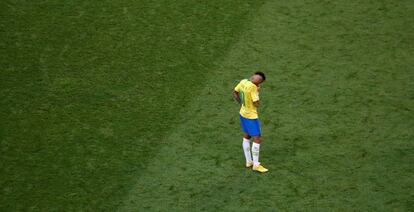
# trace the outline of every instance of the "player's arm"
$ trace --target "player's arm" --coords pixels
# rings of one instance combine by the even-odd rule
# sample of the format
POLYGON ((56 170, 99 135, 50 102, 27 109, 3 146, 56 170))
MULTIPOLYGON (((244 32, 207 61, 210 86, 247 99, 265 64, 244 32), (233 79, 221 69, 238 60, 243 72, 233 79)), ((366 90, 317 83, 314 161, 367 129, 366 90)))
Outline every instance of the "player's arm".
POLYGON ((260 87, 257 87, 257 89, 252 89, 251 92, 251 96, 253 103, 253 104, 255 107, 259 107, 260 106, 259 95, 259 91, 260 87))
POLYGON ((240 92, 241 86, 241 81, 234 89, 232 93, 233 98, 240 104, 242 103, 241 100, 239 92, 240 92))
POLYGON ((232 94, 234 99, 240 104, 241 104, 241 99, 239 93, 240 92, 238 92, 234 90, 233 90, 232 94))

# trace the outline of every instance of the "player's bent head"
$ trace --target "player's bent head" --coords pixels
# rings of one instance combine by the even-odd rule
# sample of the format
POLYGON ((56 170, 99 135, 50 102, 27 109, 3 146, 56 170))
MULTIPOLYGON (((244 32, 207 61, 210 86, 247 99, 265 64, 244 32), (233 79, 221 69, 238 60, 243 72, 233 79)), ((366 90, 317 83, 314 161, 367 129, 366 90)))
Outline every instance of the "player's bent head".
POLYGON ((252 78, 253 78, 252 80, 259 84, 265 81, 266 79, 266 77, 264 73, 260 71, 256 72, 255 72, 252 78))
POLYGON ((264 73, 260 71, 256 72, 255 71, 255 75, 257 75, 261 76, 263 81, 267 80, 266 79, 266 77, 264 73))

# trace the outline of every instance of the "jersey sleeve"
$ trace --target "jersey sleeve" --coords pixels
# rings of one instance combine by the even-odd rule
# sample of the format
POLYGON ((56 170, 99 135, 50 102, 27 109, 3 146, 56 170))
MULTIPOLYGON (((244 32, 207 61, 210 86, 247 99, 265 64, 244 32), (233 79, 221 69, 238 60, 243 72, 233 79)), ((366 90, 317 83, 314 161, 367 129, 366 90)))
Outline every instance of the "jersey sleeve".
POLYGON ((251 95, 251 98, 253 102, 255 102, 259 101, 259 93, 257 87, 253 86, 252 86, 250 91, 251 95))
POLYGON ((240 92, 241 84, 241 83, 240 81, 234 89, 234 91, 239 92, 240 92))

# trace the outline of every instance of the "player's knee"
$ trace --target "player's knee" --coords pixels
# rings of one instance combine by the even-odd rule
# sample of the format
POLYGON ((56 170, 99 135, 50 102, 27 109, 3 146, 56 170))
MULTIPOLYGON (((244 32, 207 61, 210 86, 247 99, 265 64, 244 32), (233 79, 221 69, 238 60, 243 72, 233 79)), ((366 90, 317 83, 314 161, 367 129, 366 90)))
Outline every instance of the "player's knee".
POLYGON ((249 139, 251 139, 251 136, 247 135, 249 134, 244 134, 244 138, 249 139))
POLYGON ((257 143, 261 143, 261 137, 259 136, 254 136, 253 139, 254 142, 257 143))

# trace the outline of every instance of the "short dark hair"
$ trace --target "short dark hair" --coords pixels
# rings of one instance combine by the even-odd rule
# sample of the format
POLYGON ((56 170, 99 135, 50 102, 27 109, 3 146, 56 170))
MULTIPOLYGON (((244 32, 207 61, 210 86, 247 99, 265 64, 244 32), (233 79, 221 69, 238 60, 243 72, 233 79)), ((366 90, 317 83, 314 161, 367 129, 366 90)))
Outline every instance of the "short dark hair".
POLYGON ((260 71, 256 72, 253 74, 261 76, 264 82, 266 79, 266 77, 264 73, 260 71))

